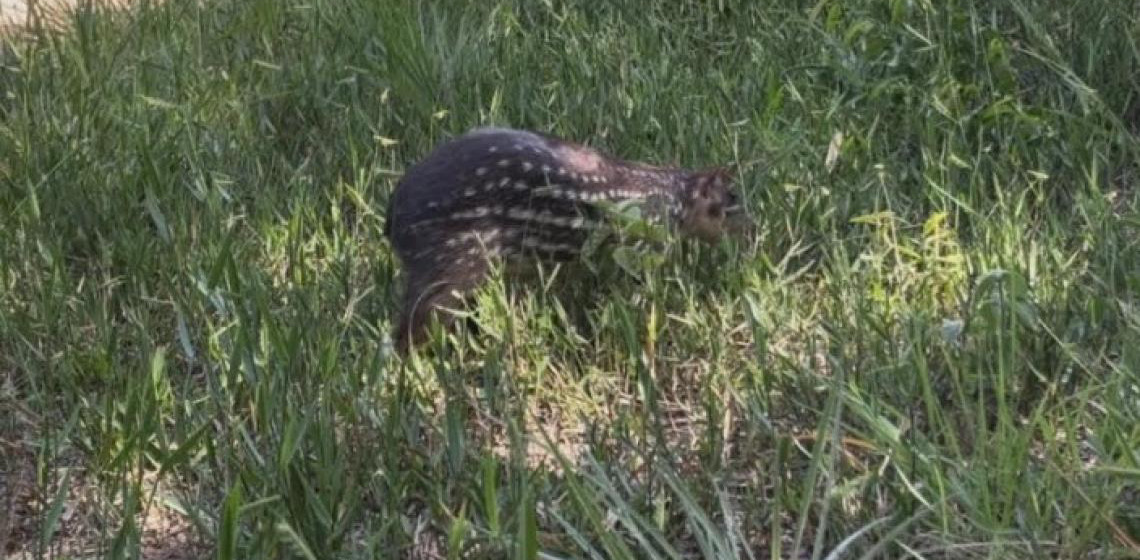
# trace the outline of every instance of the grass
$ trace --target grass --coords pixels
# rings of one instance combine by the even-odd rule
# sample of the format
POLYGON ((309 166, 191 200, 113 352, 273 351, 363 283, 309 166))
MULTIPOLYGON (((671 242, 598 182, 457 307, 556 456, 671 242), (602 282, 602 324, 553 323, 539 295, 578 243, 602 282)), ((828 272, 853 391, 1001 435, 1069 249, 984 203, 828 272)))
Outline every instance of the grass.
POLYGON ((10 41, 0 71, 0 428, 8 514, 0 516, 4 552, 30 558, 175 554, 224 558, 505 558, 1135 558, 1140 550, 1140 7, 1126 0, 676 2, 263 0, 199 2, 143 2, 126 14, 76 17, 69 31, 10 41), (659 251, 600 253, 591 268, 544 269, 529 282, 491 282, 468 312, 480 329, 443 337, 404 364, 389 350, 400 269, 381 234, 386 200, 402 171, 446 137, 484 123, 534 128, 590 143, 628 158, 701 166, 731 164, 760 227, 756 237, 709 247, 678 241, 659 251))

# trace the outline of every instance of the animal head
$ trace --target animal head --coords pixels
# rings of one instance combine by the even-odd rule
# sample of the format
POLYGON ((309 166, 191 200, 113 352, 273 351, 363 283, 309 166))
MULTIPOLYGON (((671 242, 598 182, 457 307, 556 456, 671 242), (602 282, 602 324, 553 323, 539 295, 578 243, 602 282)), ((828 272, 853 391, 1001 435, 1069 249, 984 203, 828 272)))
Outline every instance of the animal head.
POLYGON ((681 194, 680 230, 684 233, 713 244, 726 234, 740 234, 751 225, 743 209, 740 197, 736 189, 732 173, 723 167, 709 170, 697 171, 686 178, 681 194))

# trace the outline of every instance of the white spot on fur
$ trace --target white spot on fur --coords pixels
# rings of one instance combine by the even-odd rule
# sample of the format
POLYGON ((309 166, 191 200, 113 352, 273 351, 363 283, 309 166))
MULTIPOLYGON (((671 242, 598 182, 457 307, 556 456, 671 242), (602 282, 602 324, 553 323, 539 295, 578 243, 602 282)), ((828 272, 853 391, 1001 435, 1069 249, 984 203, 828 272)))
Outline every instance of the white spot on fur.
POLYGON ((469 210, 458 212, 451 214, 451 218, 456 219, 461 219, 480 218, 489 215, 491 212, 490 208, 483 206, 476 207, 469 210))
POLYGON ((504 177, 499 180, 498 184, 500 188, 503 188, 507 186, 511 181, 512 180, 508 177, 504 177))
POLYGON ((523 161, 522 164, 522 168, 524 172, 528 172, 533 168, 533 164, 531 162, 527 161, 523 161))
MULTIPOLYGON (((571 216, 560 216, 546 210, 537 213, 528 208, 522 207, 513 207, 508 209, 506 214, 509 218, 525 222, 534 223, 558 227, 578 229, 594 227, 594 223, 579 215, 571 216)), ((512 230, 511 234, 517 233, 512 230)))
POLYGON ((485 167, 480 167, 475 170, 475 174, 478 176, 484 176, 488 171, 489 170, 485 167))
POLYGON ((498 146, 494 145, 493 145, 488 148, 489 153, 494 153, 498 152, 499 148, 498 146))
POLYGON ((498 238, 501 234, 501 230, 497 228, 494 228, 481 232, 479 238, 480 242, 484 243, 488 243, 498 238))
POLYGON ((576 229, 580 229, 594 226, 593 223, 587 220, 583 216, 578 216, 571 219, 567 224, 570 227, 576 229))
POLYGON ((526 247, 549 252, 556 252, 560 251, 577 253, 579 251, 579 247, 575 245, 567 243, 549 243, 537 238, 531 237, 526 237, 522 240, 522 244, 526 247))
POLYGON ((519 182, 514 183, 514 189, 517 191, 524 191, 529 189, 531 187, 527 183, 522 181, 517 181, 519 182))
POLYGON ((494 189, 495 187, 495 183, 494 181, 490 181, 488 182, 483 185, 484 191, 490 191, 494 189))
POLYGON ((476 189, 472 187, 468 187, 464 192, 465 196, 470 197, 475 196, 477 193, 476 189))
POLYGON ((498 167, 506 167, 510 165, 510 160, 508 159, 502 159, 497 162, 498 167))

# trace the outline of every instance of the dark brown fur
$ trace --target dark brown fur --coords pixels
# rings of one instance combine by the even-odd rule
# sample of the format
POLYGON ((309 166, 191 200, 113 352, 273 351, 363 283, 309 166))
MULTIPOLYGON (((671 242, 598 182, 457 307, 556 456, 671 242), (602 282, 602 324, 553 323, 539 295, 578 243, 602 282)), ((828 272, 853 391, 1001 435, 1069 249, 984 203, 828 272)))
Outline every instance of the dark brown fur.
POLYGON ((452 307, 485 280, 492 258, 531 256, 551 260, 574 259, 591 231, 603 218, 596 202, 641 199, 650 202, 683 232, 707 241, 716 240, 741 213, 729 174, 723 170, 700 171, 652 166, 620 160, 584 146, 537 133, 506 129, 478 129, 444 143, 407 171, 391 197, 385 231, 405 269, 406 282, 400 319, 394 337, 401 353, 423 341, 430 318, 439 309, 452 307))

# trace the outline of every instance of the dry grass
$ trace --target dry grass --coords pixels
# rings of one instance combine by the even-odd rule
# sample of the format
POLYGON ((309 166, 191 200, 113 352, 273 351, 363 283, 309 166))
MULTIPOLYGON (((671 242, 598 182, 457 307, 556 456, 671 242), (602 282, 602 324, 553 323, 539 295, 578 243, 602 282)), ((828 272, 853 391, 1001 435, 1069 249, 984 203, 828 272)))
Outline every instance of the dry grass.
POLYGON ((63 29, 71 15, 77 10, 92 9, 122 9, 137 3, 137 0, 0 0, 0 34, 21 32, 41 26, 46 29, 63 29))

